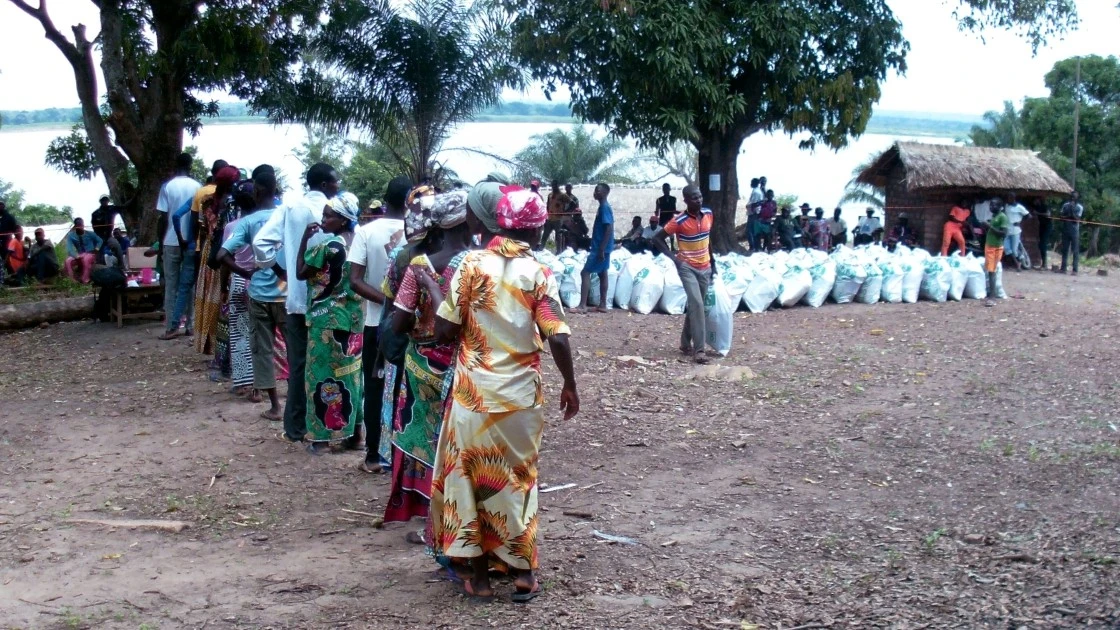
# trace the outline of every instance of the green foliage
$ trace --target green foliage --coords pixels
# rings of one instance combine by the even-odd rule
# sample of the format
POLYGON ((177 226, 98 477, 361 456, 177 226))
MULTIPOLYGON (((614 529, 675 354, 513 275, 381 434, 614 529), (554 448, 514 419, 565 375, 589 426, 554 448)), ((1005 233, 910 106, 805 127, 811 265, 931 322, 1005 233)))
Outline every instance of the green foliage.
POLYGON ((37 226, 54 225, 70 223, 73 218, 73 209, 69 206, 58 207, 48 204, 30 204, 13 213, 22 226, 37 226))
POLYGON ((312 38, 298 79, 275 87, 258 96, 253 104, 277 119, 318 125, 334 130, 360 129, 379 139, 398 166, 418 180, 441 167, 432 161, 455 124, 470 120, 473 115, 500 102, 503 87, 522 85, 521 73, 513 63, 504 17, 488 3, 467 3, 461 0, 413 0, 402 5, 387 0, 340 0, 333 4, 327 21, 312 38))
POLYGON ((879 84, 890 70, 904 70, 907 45, 901 36, 901 25, 882 0, 863 0, 825 9, 810 4, 761 3, 748 0, 681 2, 674 0, 652 0, 604 10, 598 1, 556 3, 533 0, 507 0, 502 4, 521 13, 515 24, 517 54, 551 93, 561 83, 572 91, 572 110, 583 119, 610 126, 615 132, 634 136, 645 146, 662 147, 675 140, 696 141, 706 134, 737 129, 741 138, 759 131, 810 132, 808 144, 845 145, 850 134, 861 132, 869 120, 871 104, 879 98, 879 84))
POLYGON ((45 164, 59 171, 69 174, 83 181, 90 180, 97 175, 101 168, 83 125, 75 124, 68 135, 55 138, 49 145, 46 152, 45 164))
POLYGON ((577 184, 588 184, 603 181, 610 183, 633 183, 630 171, 636 163, 634 158, 621 159, 617 156, 628 148, 621 139, 611 136, 597 138, 582 125, 573 125, 569 132, 559 129, 533 136, 529 145, 516 154, 515 161, 518 165, 515 179, 524 182, 537 179, 547 183, 555 182, 577 184))
POLYGON ((21 189, 17 189, 13 184, 0 178, 0 201, 4 201, 8 211, 14 215, 22 208, 24 193, 21 189))
MULTIPOLYGON (((1000 118, 1017 118, 1023 134, 1024 145, 1039 152, 1041 157, 1068 181, 1073 181, 1073 154, 1074 114, 1077 97, 1081 100, 1076 186, 1081 194, 1087 220, 1108 223, 1120 223, 1120 101, 1120 60, 1113 56, 1105 57, 1094 56, 1082 57, 1080 89, 1077 83, 1077 59, 1067 59, 1057 63, 1044 79, 1051 95, 1041 98, 1028 98, 1017 117, 1006 111, 1000 118)), ((1100 229, 1082 230, 1082 236, 1087 239, 1090 256, 1120 249, 1120 236, 1115 229, 1100 229)))
POLYGON ((316 163, 323 162, 334 166, 341 176, 343 188, 357 196, 363 207, 383 197, 388 183, 392 178, 405 173, 395 160, 393 154, 384 143, 376 140, 366 142, 346 140, 343 136, 318 127, 308 126, 308 138, 294 153, 304 166, 304 172, 316 163))
POLYGON ((973 146, 1018 149, 1027 148, 1025 133, 1020 113, 1016 109, 1014 103, 1010 101, 1005 101, 1003 112, 991 111, 984 113, 985 125, 974 125, 968 135, 968 140, 973 146))
POLYGON ((859 176, 872 165, 877 158, 877 154, 871 156, 853 169, 851 178, 845 187, 844 193, 839 201, 839 205, 856 204, 882 210, 885 206, 885 190, 858 180, 859 176))

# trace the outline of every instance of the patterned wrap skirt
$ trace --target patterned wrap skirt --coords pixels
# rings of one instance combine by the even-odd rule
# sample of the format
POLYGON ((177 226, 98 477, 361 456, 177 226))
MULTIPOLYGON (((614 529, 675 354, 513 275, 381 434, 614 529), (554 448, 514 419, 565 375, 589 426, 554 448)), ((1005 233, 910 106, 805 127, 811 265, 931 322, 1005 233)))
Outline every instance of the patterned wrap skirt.
POLYGON ((543 405, 521 410, 495 413, 476 413, 452 400, 439 440, 429 515, 429 551, 441 561, 488 557, 492 566, 496 564, 522 570, 538 569, 538 454, 545 421, 543 405))
POLYGON ((311 326, 309 330, 305 379, 307 406, 306 424, 307 428, 306 440, 316 442, 337 442, 352 437, 356 427, 362 423, 363 403, 363 381, 361 356, 363 337, 361 333, 311 326))

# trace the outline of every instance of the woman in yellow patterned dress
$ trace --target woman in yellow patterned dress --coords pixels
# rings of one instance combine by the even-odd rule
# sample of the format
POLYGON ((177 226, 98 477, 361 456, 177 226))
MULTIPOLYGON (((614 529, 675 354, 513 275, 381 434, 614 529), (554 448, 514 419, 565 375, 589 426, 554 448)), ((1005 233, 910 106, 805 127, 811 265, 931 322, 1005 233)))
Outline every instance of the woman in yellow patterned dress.
POLYGON ((543 199, 530 191, 520 190, 504 194, 496 208, 499 233, 483 250, 467 254, 453 278, 437 318, 437 335, 442 342, 459 341, 451 401, 438 444, 429 518, 433 553, 453 570, 469 563, 473 569, 461 581, 466 594, 483 599, 494 597, 487 570, 492 565, 504 565, 514 577, 514 602, 530 601, 539 593, 537 535, 537 458, 545 422, 540 356, 545 338, 564 381, 559 404, 568 420, 579 410, 568 335, 555 277, 532 257, 529 244, 536 242, 547 215, 543 199))

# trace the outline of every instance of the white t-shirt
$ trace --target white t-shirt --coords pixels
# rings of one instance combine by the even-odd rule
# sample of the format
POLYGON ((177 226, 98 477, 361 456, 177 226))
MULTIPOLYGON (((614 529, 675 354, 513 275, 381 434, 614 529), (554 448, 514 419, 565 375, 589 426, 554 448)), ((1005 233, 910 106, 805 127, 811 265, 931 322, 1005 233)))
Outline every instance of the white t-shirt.
MULTIPOLYGON (((379 290, 386 275, 389 262, 389 254, 404 238, 404 221, 400 219, 382 218, 373 221, 357 229, 347 257, 349 263, 365 265, 365 282, 379 290)), ((382 315, 383 305, 366 299, 365 304, 365 327, 377 327, 382 315)))
POLYGON ((1008 230, 1008 235, 1020 235, 1022 232, 1021 222, 1025 217, 1029 216, 1029 212, 1020 204, 1017 203, 1006 206, 1005 212, 1010 222, 1008 230))
POLYGON ((874 231, 881 228, 881 223, 879 217, 870 217, 864 216, 859 218, 858 229, 859 233, 863 235, 872 235, 874 231))
MULTIPOLYGON (((188 176, 176 176, 162 185, 159 195, 156 208, 159 212, 168 214, 168 226, 162 242, 163 246, 171 246, 178 247, 179 243, 173 226, 170 221, 170 217, 185 203, 192 200, 197 190, 201 187, 200 183, 188 176)), ((180 228, 184 235, 188 234, 189 229, 190 213, 181 217, 180 228)))

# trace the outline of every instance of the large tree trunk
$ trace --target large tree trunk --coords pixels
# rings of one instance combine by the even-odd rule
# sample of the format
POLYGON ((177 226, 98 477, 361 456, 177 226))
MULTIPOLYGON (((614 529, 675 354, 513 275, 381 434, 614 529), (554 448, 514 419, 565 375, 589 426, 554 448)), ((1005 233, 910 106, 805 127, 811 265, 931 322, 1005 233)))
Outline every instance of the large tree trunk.
POLYGON ((735 233, 738 202, 737 157, 745 135, 738 131, 710 131, 700 137, 696 144, 698 151, 698 173, 699 185, 705 200, 705 205, 712 210, 714 222, 711 233, 712 247, 716 253, 725 254, 739 249, 739 234, 735 233), (711 190, 712 175, 717 175, 719 179, 719 190, 711 190))

